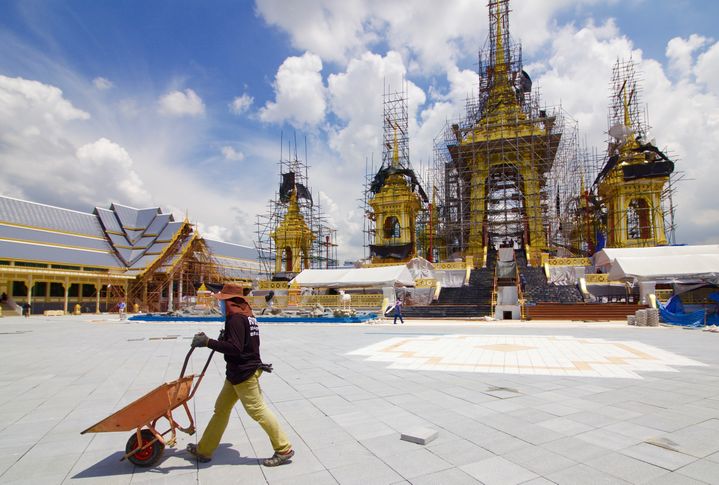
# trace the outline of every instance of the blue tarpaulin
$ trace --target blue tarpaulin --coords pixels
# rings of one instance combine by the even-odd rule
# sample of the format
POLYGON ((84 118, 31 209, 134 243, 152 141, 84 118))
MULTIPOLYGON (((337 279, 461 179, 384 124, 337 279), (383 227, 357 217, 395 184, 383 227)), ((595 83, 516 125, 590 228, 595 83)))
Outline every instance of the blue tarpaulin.
MULTIPOLYGON (((684 313, 684 309, 679 295, 673 295, 665 306, 658 301, 659 312, 663 322, 674 325, 690 327, 700 327, 705 325, 719 325, 719 315, 715 314, 716 313, 707 315, 706 310, 699 310, 688 313, 684 313)), ((708 296, 713 300, 719 302, 719 293, 713 293, 708 296)))

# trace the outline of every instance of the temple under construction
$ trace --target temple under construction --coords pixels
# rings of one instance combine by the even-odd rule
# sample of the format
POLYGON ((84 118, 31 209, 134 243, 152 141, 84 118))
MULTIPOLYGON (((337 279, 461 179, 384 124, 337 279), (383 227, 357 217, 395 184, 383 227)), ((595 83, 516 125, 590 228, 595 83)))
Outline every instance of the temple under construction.
POLYGON ((371 261, 375 264, 396 264, 408 261, 418 255, 418 220, 428 201, 427 196, 410 162, 409 151, 408 118, 406 88, 398 92, 388 91, 385 87, 383 118, 384 129, 383 152, 382 164, 376 173, 367 174, 364 193, 365 231, 365 241, 370 250, 371 261))
POLYGON ((521 46, 509 36, 509 0, 489 1, 490 28, 487 43, 479 54, 479 87, 477 95, 468 99, 465 117, 448 124, 435 141, 434 166, 428 173, 426 186, 431 200, 418 226, 425 228, 418 239, 419 253, 432 262, 471 257, 477 267, 486 265, 488 248, 509 244, 525 251, 530 264, 540 264, 542 253, 563 256, 586 256, 605 245, 609 247, 646 246, 666 244, 672 240, 674 229, 672 194, 676 183, 671 178, 673 162, 646 137, 647 128, 640 109, 637 76, 632 62, 618 62, 613 73, 609 123, 608 154, 602 157, 592 156, 580 142, 577 123, 559 106, 552 107, 542 103, 528 73, 523 70, 521 46))
MULTIPOLYGON (((407 307, 412 316, 458 316, 491 315, 497 318, 525 318, 529 307, 533 318, 541 318, 543 304, 583 304, 600 298, 636 304, 640 297, 612 287, 587 258, 604 247, 615 248, 667 245, 673 241, 674 222, 672 194, 677 181, 672 160, 648 138, 645 117, 641 109, 638 77, 633 62, 617 62, 612 75, 606 155, 591 154, 580 141, 578 125, 561 107, 544 104, 523 65, 521 45, 512 40, 509 27, 509 0, 489 1, 489 35, 479 54, 478 91, 467 99, 465 116, 448 123, 434 142, 432 166, 418 177, 409 164, 406 92, 385 94, 383 161, 379 171, 367 173, 364 201, 366 217, 365 237, 372 265, 405 262, 416 256, 426 257, 442 280, 420 282, 437 290, 433 304, 407 307), (454 281, 449 273, 464 274, 463 282, 454 281)), ((616 310, 618 317, 633 311, 630 304, 616 310)), ((558 317, 557 308, 546 310, 546 315, 558 317)))
POLYGON ((539 261, 540 253, 568 245, 562 229, 563 208, 572 195, 578 193, 587 169, 578 142, 576 123, 560 108, 541 105, 538 90, 533 90, 530 76, 523 69, 521 46, 513 41, 509 34, 509 9, 507 0, 489 2, 490 29, 487 44, 479 53, 479 87, 477 96, 468 99, 466 114, 462 119, 449 123, 443 133, 435 140, 434 169, 429 173, 432 196, 432 210, 427 212, 428 231, 423 245, 429 260, 440 260, 471 256, 477 265, 486 264, 487 249, 497 244, 511 242, 525 249, 531 261, 539 261))
POLYGON ((329 223, 321 208, 321 202, 319 194, 313 197, 309 183, 309 165, 297 156, 297 143, 295 138, 293 147, 288 144, 287 157, 282 152, 278 166, 281 179, 279 189, 268 203, 267 212, 257 216, 256 227, 256 245, 260 259, 261 276, 266 279, 289 280, 304 269, 315 268, 327 268, 337 266, 336 239, 336 231, 329 223))

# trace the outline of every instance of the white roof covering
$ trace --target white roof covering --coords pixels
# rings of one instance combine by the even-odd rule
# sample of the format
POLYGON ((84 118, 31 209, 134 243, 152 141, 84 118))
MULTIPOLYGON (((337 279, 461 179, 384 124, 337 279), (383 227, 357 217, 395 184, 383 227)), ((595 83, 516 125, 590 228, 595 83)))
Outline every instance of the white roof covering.
POLYGON ((683 283, 704 281, 715 283, 719 278, 719 245, 704 245, 702 246, 671 246, 625 249, 606 249, 595 255, 595 265, 600 266, 609 266, 609 280, 657 281, 683 283))
POLYGON ((395 265, 370 268, 315 269, 304 270, 291 281, 303 287, 350 288, 384 287, 403 286, 414 286, 414 281, 406 265, 395 265))
POLYGON ((683 246, 665 246, 638 248, 606 248, 594 255, 594 265, 602 267, 610 265, 615 258, 636 257, 661 257, 679 255, 719 254, 719 245, 687 245, 683 246))

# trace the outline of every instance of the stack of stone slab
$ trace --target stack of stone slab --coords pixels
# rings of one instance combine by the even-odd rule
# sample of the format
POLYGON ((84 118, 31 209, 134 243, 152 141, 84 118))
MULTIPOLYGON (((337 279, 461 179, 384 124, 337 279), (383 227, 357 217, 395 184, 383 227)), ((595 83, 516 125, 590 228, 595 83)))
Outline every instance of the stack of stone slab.
POLYGON ((627 318, 627 322, 629 325, 644 326, 650 326, 655 327, 659 326, 659 311, 656 309, 643 309, 635 311, 635 315, 629 315, 627 318))

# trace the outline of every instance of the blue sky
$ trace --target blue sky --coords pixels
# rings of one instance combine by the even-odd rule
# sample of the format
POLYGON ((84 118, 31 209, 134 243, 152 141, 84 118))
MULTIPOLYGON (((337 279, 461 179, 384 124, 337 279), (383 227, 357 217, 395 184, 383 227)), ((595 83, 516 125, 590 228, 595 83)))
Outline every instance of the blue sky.
MULTIPOLYGON (((488 26, 484 1, 376 0, 236 1, 5 1, 0 4, 0 193, 85 211, 114 201, 136 206, 159 205, 180 215, 187 211, 205 234, 238 243, 252 244, 255 214, 262 211, 278 186, 279 133, 308 140, 311 184, 341 234, 340 258, 362 257, 362 214, 358 207, 366 158, 380 159, 382 79, 398 87, 403 76, 408 80, 411 114, 411 157, 415 166, 426 165, 432 154, 432 141, 447 120, 459 117, 466 95, 473 90, 476 51, 483 45, 488 26)), ((607 82, 615 59, 632 56, 645 76, 644 97, 659 146, 675 153, 687 178, 678 195, 679 242, 718 242, 719 211, 712 207, 710 178, 719 175, 711 162, 717 149, 714 135, 719 124, 719 33, 714 21, 719 17, 719 2, 682 1, 512 0, 510 24, 513 37, 523 42, 525 63, 548 104, 560 104, 578 121, 583 139, 602 152, 606 128, 607 82)))

